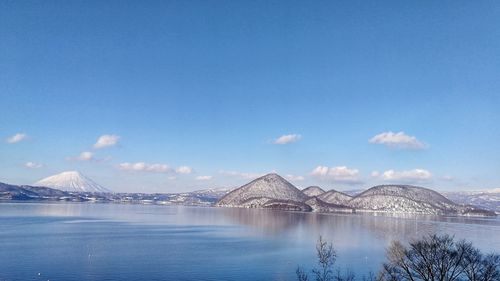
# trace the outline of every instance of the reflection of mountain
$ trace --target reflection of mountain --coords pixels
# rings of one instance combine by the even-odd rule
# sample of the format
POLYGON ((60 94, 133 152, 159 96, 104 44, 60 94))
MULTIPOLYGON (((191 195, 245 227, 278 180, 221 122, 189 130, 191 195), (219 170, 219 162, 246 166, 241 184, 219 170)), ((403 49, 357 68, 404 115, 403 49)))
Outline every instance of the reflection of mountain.
POLYGON ((297 212, 284 212, 276 210, 264 209, 231 208, 222 208, 217 211, 219 211, 233 222, 237 224, 244 225, 252 227, 252 230, 258 233, 265 234, 271 234, 271 235, 283 233, 290 229, 294 228, 301 224, 301 222, 305 220, 305 213, 297 212))
POLYGON ((399 237, 416 238, 422 235, 436 232, 439 225, 440 224, 432 221, 441 219, 435 216, 409 215, 397 215, 381 214, 376 216, 363 214, 329 214, 298 212, 283 212, 274 210, 239 208, 223 208, 218 210, 222 215, 228 218, 233 223, 250 227, 249 230, 257 235, 266 235, 277 236, 292 233, 296 234, 306 232, 316 234, 310 238, 312 242, 320 235, 329 234, 337 240, 346 245, 353 242, 352 238, 361 239, 359 236, 375 236, 383 240, 400 239, 399 237))
MULTIPOLYGON (((301 212, 283 212, 274 210, 239 208, 215 208, 216 217, 225 217, 227 223, 246 226, 242 231, 245 235, 274 237, 281 240, 284 235, 290 241, 311 241, 311 248, 320 235, 333 242, 336 249, 342 250, 366 248, 366 254, 370 255, 370 249, 374 247, 385 249, 390 241, 397 240, 404 242, 408 242, 426 235, 436 233, 448 233, 459 238, 474 239, 475 235, 482 237, 480 233, 490 233, 495 231, 499 224, 498 220, 490 219, 454 216, 450 217, 430 215, 398 214, 379 213, 375 214, 366 214, 362 213, 352 214, 301 212), (373 245, 374 241, 381 245, 373 245)), ((481 246, 488 250, 492 250, 484 242, 481 246)))
POLYGON ((427 188, 405 185, 382 185, 373 187, 353 197, 344 193, 333 190, 324 193, 320 187, 309 187, 301 191, 277 174, 268 174, 253 181, 227 194, 218 201, 216 206, 229 207, 262 208, 302 211, 331 212, 353 212, 357 210, 362 211, 400 213, 439 214, 472 215, 483 215, 490 216, 496 214, 468 205, 459 205, 449 200, 440 194, 427 188))

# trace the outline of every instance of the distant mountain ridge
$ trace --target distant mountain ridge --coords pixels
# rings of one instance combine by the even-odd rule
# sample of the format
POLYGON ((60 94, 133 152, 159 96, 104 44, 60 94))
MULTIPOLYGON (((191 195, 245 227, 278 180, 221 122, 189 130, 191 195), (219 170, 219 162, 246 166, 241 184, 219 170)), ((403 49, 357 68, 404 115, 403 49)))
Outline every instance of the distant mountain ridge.
POLYGON ((54 201, 93 202, 106 202, 146 204, 209 206, 259 208, 300 211, 327 212, 379 212, 448 215, 471 215, 488 216, 495 215, 494 211, 500 214, 500 194, 494 190, 486 192, 451 192, 445 193, 446 197, 439 193, 426 188, 408 185, 384 185, 376 186, 362 192, 356 192, 354 196, 334 190, 330 190, 322 193, 323 189, 315 186, 306 188, 302 191, 277 174, 270 174, 262 177, 231 191, 227 189, 209 189, 179 193, 113 193, 70 191, 64 191, 47 187, 24 185, 15 185, 0 183, 0 201, 12 200, 21 201, 42 201, 50 200, 54 201))
POLYGON ((17 185, 2 183, 0 181, 0 202, 5 201, 31 202, 52 201, 75 202, 120 203, 133 204, 146 204, 169 205, 209 206, 213 206, 222 196, 228 192, 228 189, 208 189, 189 192, 177 193, 155 193, 151 194, 143 193, 124 193, 80 192, 64 191, 47 187, 23 185, 17 185))
POLYGON ((491 216, 495 213, 469 205, 458 205, 437 192, 423 187, 404 185, 385 185, 375 186, 365 191, 353 196, 334 190, 321 193, 322 189, 315 186, 307 188, 301 191, 277 174, 268 174, 228 193, 217 202, 215 206, 226 207, 267 208, 303 211, 330 212, 353 212, 357 211, 370 212, 413 213, 444 215, 450 214, 461 215, 474 215, 491 216))
POLYGON ((19 186, 17 185, 13 185, 0 182, 0 200, 16 200, 20 201, 33 200, 70 200, 74 198, 75 200, 79 201, 77 198, 66 192, 60 190, 44 187, 24 185, 19 186))
POLYGON ((85 176, 77 171, 67 171, 43 179, 36 182, 34 185, 48 187, 65 191, 78 192, 101 192, 105 193, 111 191, 104 187, 98 184, 91 179, 85 176))
POLYGON ((447 192, 443 193, 443 195, 454 202, 461 204, 479 206, 486 209, 494 211, 500 215, 500 187, 495 189, 474 191, 463 191, 447 192))

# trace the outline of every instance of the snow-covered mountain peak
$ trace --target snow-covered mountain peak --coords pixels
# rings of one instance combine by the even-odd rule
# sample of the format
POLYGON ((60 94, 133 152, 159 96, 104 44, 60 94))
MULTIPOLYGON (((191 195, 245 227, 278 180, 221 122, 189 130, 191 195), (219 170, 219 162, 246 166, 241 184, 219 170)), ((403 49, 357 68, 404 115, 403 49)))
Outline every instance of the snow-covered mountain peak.
POLYGON ((71 177, 75 178, 84 176, 79 172, 77 171, 66 171, 59 174, 62 177, 71 177))
POLYGON ((79 192, 110 192, 109 190, 98 184, 91 179, 85 176, 77 171, 66 171, 59 174, 47 177, 35 183, 35 185, 48 187, 62 190, 66 191, 79 192))
POLYGON ((276 173, 269 173, 265 175, 257 179, 266 180, 283 180, 285 179, 281 177, 281 176, 276 173))
POLYGON ((308 197, 289 182, 282 177, 274 173, 271 173, 256 179, 245 185, 225 195, 218 203, 219 206, 239 206, 246 201, 253 200, 259 200, 260 204, 264 201, 271 199, 288 200, 299 202, 305 201, 308 197))
POLYGON ((312 197, 314 196, 318 196, 326 192, 321 188, 318 186, 310 186, 306 188, 301 191, 308 196, 312 197))

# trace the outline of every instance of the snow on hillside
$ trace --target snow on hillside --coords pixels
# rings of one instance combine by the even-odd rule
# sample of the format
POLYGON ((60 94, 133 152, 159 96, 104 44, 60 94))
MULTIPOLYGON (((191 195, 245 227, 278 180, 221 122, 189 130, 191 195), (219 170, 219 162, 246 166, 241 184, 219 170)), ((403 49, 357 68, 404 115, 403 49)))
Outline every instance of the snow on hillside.
POLYGON ((45 178, 35 183, 34 185, 39 186, 49 187, 65 191, 78 192, 110 192, 109 190, 98 184, 89 178, 76 171, 67 171, 62 173, 45 178))
POLYGON ((310 186, 306 188, 301 191, 308 196, 312 197, 314 196, 318 196, 324 193, 325 191, 321 188, 317 186, 310 186))
POLYGON ((389 212, 396 213, 411 213, 434 214, 439 214, 443 213, 442 211, 431 204, 427 202, 418 201, 412 200, 408 198, 396 196, 376 195, 371 196, 361 197, 353 199, 349 205, 358 209, 389 212))
POLYGON ((426 188, 406 185, 379 185, 371 188, 353 198, 349 203, 350 206, 360 209, 395 212, 437 214, 441 214, 458 212, 462 209, 459 206, 440 194, 432 190, 426 188))
POLYGON ((313 212, 334 212, 351 213, 355 212, 355 209, 345 205, 337 204, 333 204, 325 202, 317 197, 310 197, 312 198, 308 199, 305 203, 311 207, 313 212))
POLYGON ((217 204, 219 206, 223 206, 244 207, 244 204, 249 205, 249 201, 252 206, 261 206, 271 199, 286 200, 300 202, 304 202, 308 197, 293 185, 277 174, 268 174, 253 181, 225 195, 217 204))
POLYGON ((332 190, 317 196, 309 196, 305 193, 313 194, 318 192, 318 188, 309 188, 302 192, 290 183, 278 175, 270 174, 253 181, 225 195, 216 205, 221 206, 255 208, 265 208, 269 206, 273 208, 283 208, 287 210, 307 210, 308 205, 313 211, 322 212, 345 212, 368 211, 402 213, 441 214, 473 215, 488 216, 494 215, 493 213, 473 206, 456 204, 437 192, 426 188, 407 185, 382 185, 373 187, 353 197, 338 191, 332 190))
POLYGON ((327 203, 334 204, 345 205, 349 204, 348 203, 352 198, 352 197, 344 193, 336 191, 337 190, 331 190, 329 191, 324 193, 319 196, 318 197, 318 198, 327 203))
POLYGON ((210 188, 208 189, 198 190, 190 192, 188 193, 195 194, 202 196, 208 196, 216 198, 220 198, 224 196, 224 195, 228 193, 233 189, 227 188, 210 188))
POLYGON ((497 189, 477 191, 467 191, 449 192, 443 193, 446 197, 455 202, 461 204, 467 204, 477 206, 482 208, 500 213, 500 190, 498 187, 497 189))
POLYGON ((450 204, 454 203, 445 197, 437 192, 427 188, 408 185, 380 185, 371 188, 367 190, 356 196, 357 197, 363 197, 377 195, 395 196, 399 196, 406 197, 413 200, 421 201, 440 202, 450 204))

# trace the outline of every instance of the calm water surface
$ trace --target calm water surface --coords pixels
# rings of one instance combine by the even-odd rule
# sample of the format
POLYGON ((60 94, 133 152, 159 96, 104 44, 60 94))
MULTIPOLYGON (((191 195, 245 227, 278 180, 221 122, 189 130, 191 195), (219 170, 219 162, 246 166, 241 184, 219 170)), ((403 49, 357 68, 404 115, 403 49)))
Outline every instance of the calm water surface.
POLYGON ((348 215, 283 212, 268 210, 142 205, 33 203, 0 203, 0 280, 238 280, 295 280, 295 270, 298 264, 308 267, 312 267, 315 257, 314 246, 319 234, 333 242, 338 255, 337 268, 344 270, 349 267, 360 277, 370 271, 376 272, 384 260, 385 249, 392 240, 407 241, 429 233, 448 233, 471 241, 484 251, 500 251, 500 219, 398 216, 365 214, 348 215))

